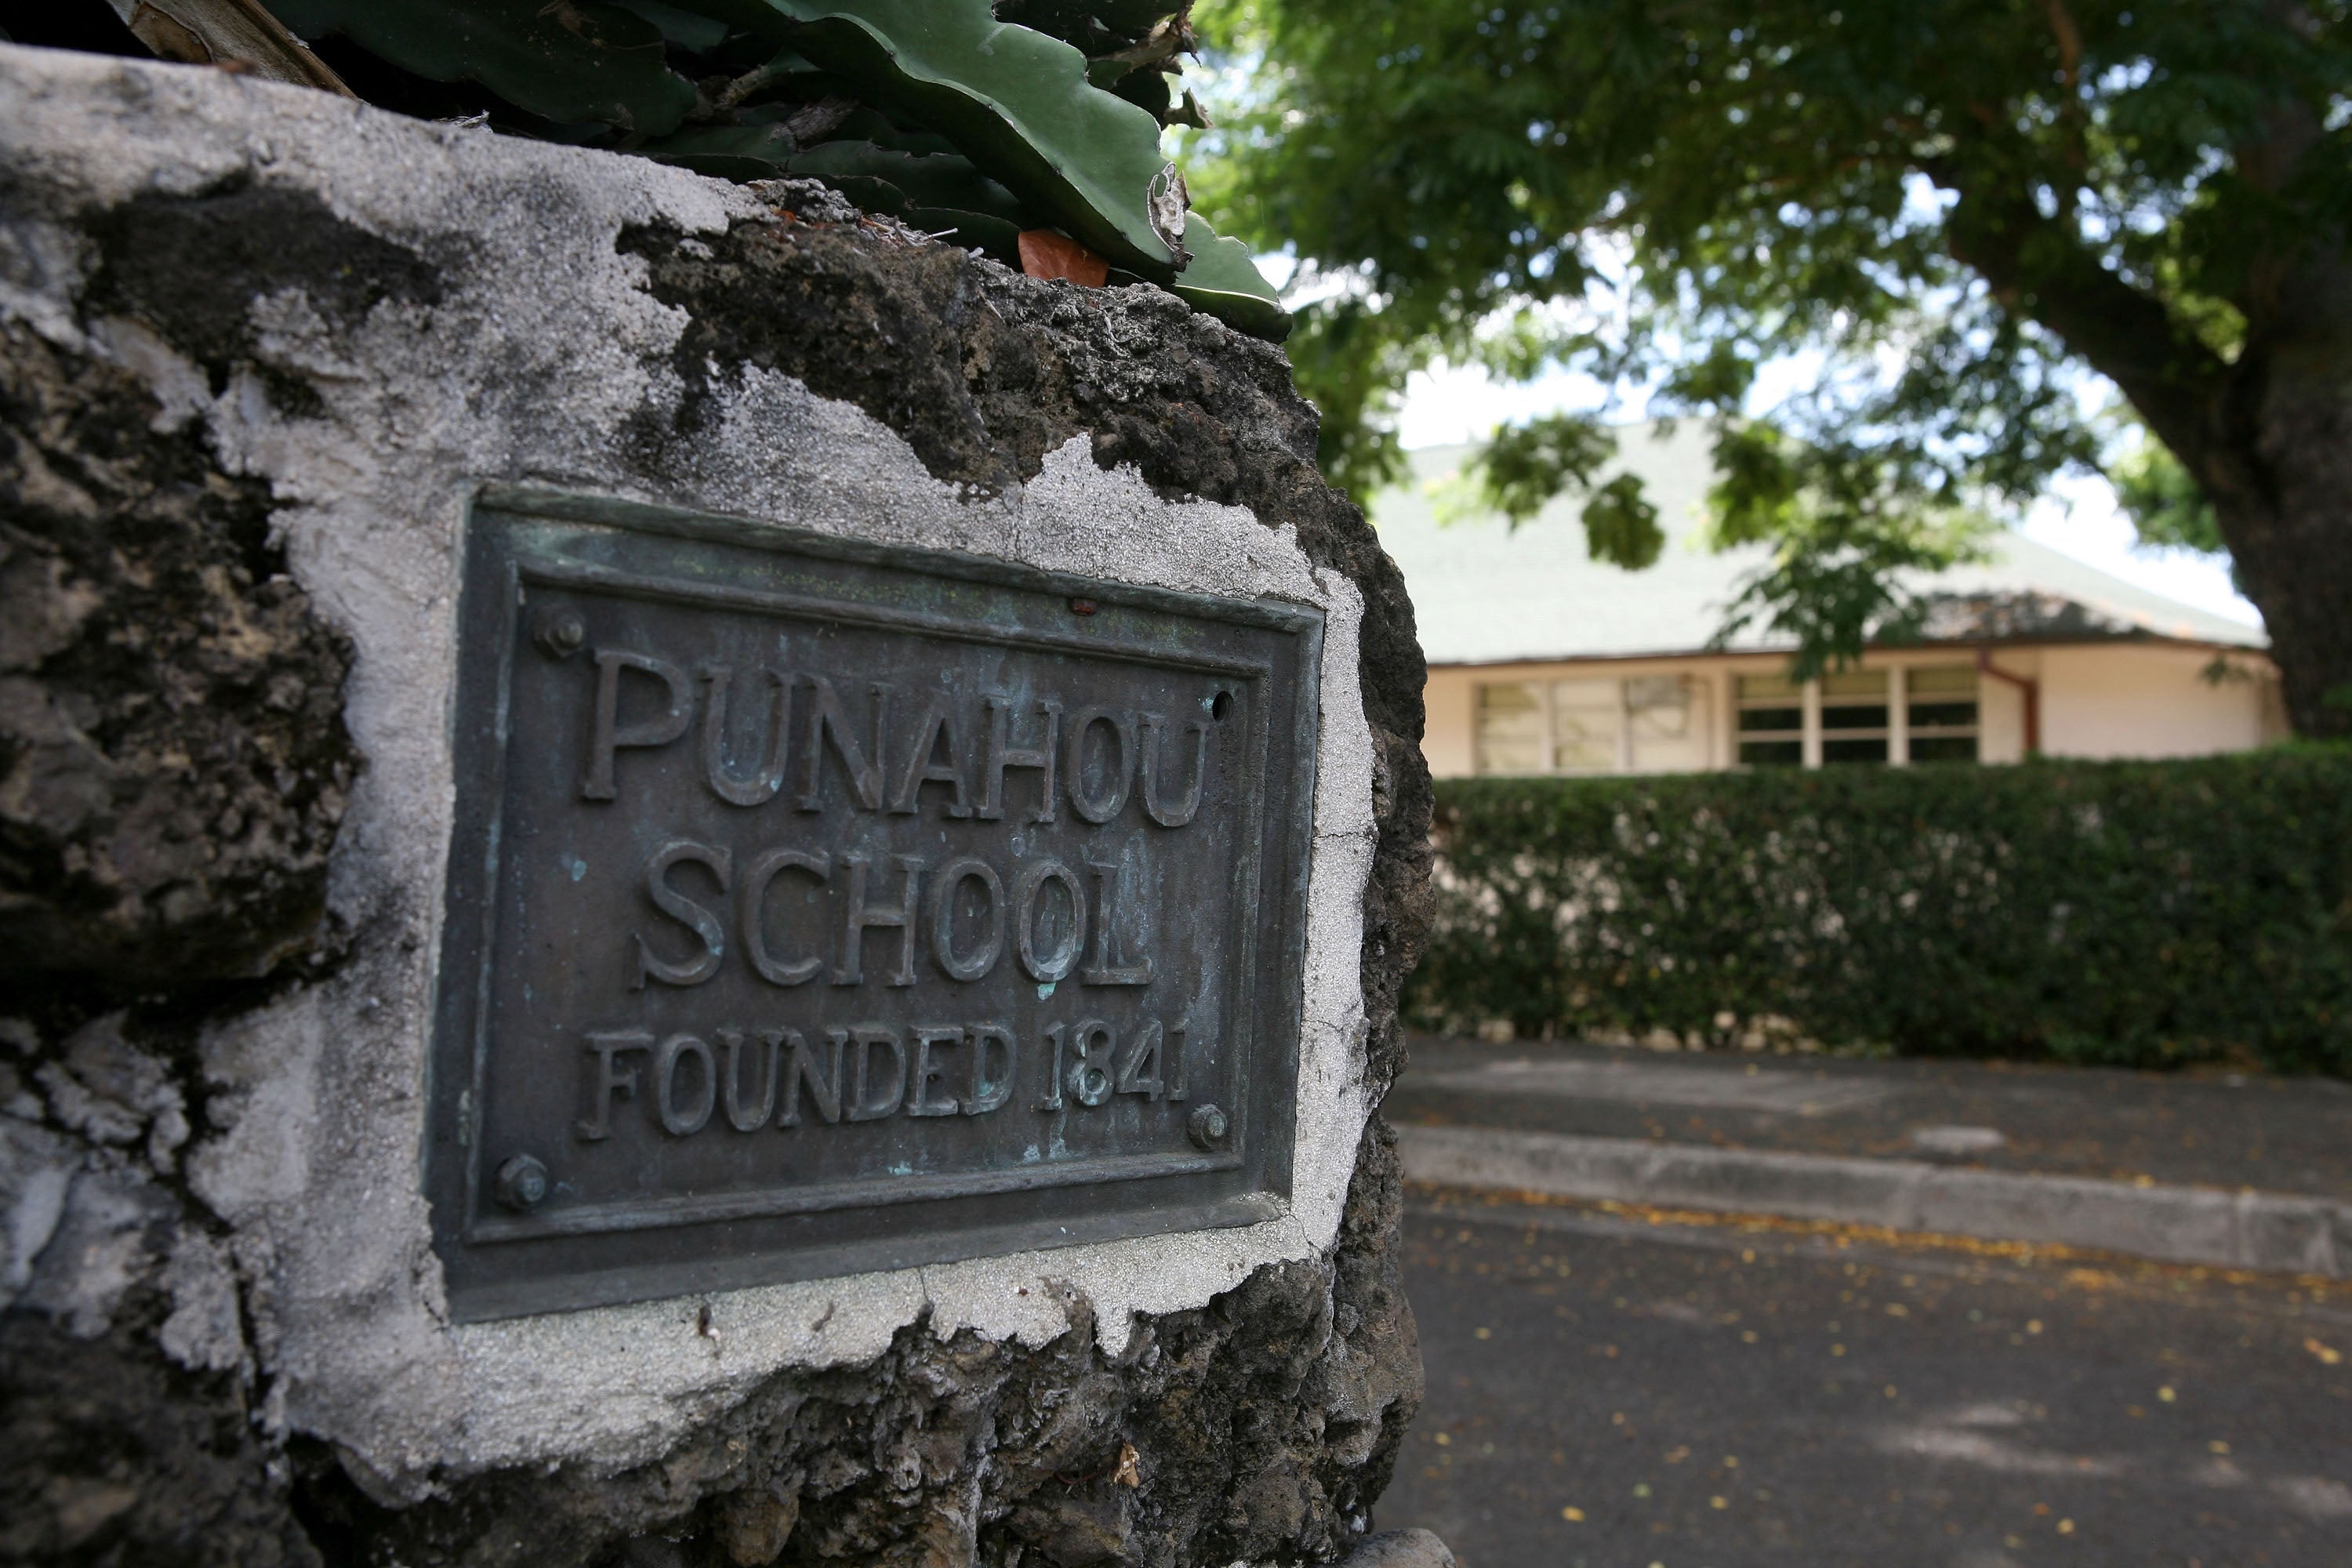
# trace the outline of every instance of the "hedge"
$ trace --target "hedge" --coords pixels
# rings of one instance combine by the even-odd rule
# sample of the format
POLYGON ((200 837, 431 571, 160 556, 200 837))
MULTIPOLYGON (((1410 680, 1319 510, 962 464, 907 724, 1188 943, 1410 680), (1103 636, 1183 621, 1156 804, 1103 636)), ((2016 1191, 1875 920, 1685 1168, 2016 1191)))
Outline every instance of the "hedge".
POLYGON ((2188 762, 1797 770, 1601 780, 1458 780, 1438 785, 1439 914, 1432 949, 1408 991, 1409 1016, 1423 1027, 1458 1030, 1505 1018, 1523 1036, 1665 1029, 1691 1041, 1724 1045, 1761 1032, 1906 1053, 2019 1055, 2143 1067, 2228 1057, 2287 1069, 2352 1072, 2352 748, 2292 748, 2188 762))

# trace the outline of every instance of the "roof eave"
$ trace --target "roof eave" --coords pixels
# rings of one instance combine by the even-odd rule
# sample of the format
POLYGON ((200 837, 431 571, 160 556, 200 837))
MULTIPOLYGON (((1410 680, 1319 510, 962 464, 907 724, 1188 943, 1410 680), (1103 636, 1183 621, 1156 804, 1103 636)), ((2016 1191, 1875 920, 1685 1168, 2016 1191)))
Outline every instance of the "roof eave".
MULTIPOLYGON (((2253 656, 2272 658, 2267 643, 2245 644, 2137 630, 2126 633, 2052 634, 1867 642, 1864 653, 1934 651, 1939 649, 1971 650, 1978 648, 2075 647, 2098 645, 2156 646, 2253 656)), ((1532 664, 1622 663, 1694 658, 1726 659, 1787 657, 1797 651, 1794 643, 1777 643, 1765 646, 1671 647, 1653 651, 1532 653, 1486 658, 1453 659, 1432 657, 1425 661, 1430 668, 1487 668, 1532 664)))

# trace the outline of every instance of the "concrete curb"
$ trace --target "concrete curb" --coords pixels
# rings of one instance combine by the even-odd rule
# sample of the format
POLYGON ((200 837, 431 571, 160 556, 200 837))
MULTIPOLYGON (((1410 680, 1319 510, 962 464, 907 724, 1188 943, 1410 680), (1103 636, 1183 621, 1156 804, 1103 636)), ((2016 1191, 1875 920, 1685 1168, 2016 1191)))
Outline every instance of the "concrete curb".
POLYGON ((1338 1568, 1455 1568, 1455 1560, 1450 1549, 1433 1531, 1420 1527, 1380 1532, 1365 1537, 1341 1561, 1338 1568))
POLYGON ((1399 1129, 1403 1171, 1409 1180, 1470 1188, 1511 1189, 1578 1198, 1622 1201, 1878 1226, 1893 1229, 2098 1249, 2166 1261, 2341 1278, 2352 1275, 2352 1205, 2325 1199, 1950 1168, 1919 1162, 1828 1157, 1465 1127, 1409 1125, 1399 1129))

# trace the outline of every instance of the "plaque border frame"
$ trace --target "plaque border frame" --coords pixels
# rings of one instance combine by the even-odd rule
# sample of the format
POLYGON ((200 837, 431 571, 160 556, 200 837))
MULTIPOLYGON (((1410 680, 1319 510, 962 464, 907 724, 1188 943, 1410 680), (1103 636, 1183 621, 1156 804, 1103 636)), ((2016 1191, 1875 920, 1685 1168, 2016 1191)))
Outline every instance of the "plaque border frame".
MULTIPOLYGON (((961 551, 877 542, 694 509, 532 486, 484 484, 467 500, 456 553, 457 664, 447 727, 458 780, 471 754, 488 765, 476 788, 457 787, 426 1057, 426 1138, 420 1168, 454 1320, 464 1321, 622 1304, 688 1292, 821 1279, 1112 1240, 1257 1225, 1289 1209, 1322 699, 1323 610, 1287 600, 1238 598, 1095 578, 961 551), (1253 774, 1234 868, 1248 928, 1226 951, 1242 961, 1227 1014, 1250 1030, 1244 1064, 1234 1074, 1235 1123, 1256 1146, 1210 1152, 1097 1156, 1053 1170, 992 1170, 834 1183, 798 1200, 771 1191, 604 1206, 632 1213, 509 1221, 482 1205, 485 1152, 478 1133, 497 953, 496 927, 513 669, 524 592, 530 583, 754 614, 824 616, 936 637, 1212 672, 1272 688, 1278 660, 1146 650, 1111 637, 983 627, 948 617, 579 565, 551 567, 509 551, 497 581, 483 582, 478 556, 485 530, 503 516, 937 576, 1275 631, 1294 638, 1288 823, 1268 822, 1269 777, 1253 774), (1255 1188, 1225 1196, 1136 1204, 1074 1225, 1026 1219, 927 1231, 877 1245, 833 1242, 705 1260, 543 1273, 472 1267, 484 1248, 529 1252, 533 1242, 636 1234, 744 1219, 887 1207, 1242 1171, 1255 1167, 1255 1188), (499 657, 466 661, 479 605, 468 603, 485 589, 499 591, 493 618, 499 657), (1249 962, 1266 918, 1282 921, 1279 973, 1262 976, 1249 962), (1288 869, 1281 887, 1265 889, 1265 857, 1280 851, 1288 869), (467 734, 462 717, 487 711, 490 723, 467 734), (455 1100, 444 1092, 453 1068, 465 1084, 455 1100)), ((1270 702, 1253 702, 1253 751, 1272 762, 1270 702)))

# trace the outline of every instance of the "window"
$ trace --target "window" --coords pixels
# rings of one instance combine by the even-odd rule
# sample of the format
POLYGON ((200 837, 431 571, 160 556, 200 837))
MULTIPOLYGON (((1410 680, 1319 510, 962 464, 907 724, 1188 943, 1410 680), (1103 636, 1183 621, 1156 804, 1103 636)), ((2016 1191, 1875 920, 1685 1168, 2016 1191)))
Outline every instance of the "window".
POLYGON ((1810 686, 1777 674, 1739 676, 1736 683, 1738 761, 1747 766, 1784 766, 1979 760, 1978 673, 1968 666, 1844 670, 1826 673, 1810 686))
POLYGON ((1856 763, 1885 763, 1890 758, 1888 671, 1849 669, 1824 674, 1821 679, 1821 756, 1823 765, 1856 763))
POLYGON ((1636 772, 1696 771, 1708 766, 1710 750, 1705 721, 1706 706, 1701 690, 1688 676, 1633 677, 1624 682, 1631 766, 1636 772))
POLYGON ((1737 680, 1737 718, 1738 762, 1745 765, 1801 765, 1804 760, 1804 729, 1803 691, 1800 685, 1780 675, 1742 675, 1737 680))
POLYGON ((1665 676, 1481 684, 1476 693, 1475 763, 1480 774, 1605 773, 1627 771, 1685 771, 1704 768, 1710 763, 1704 690, 1685 676, 1665 676))
POLYGON ((1915 762, 1978 761, 1979 735, 1978 671, 1967 667, 1915 668, 1905 672, 1909 760, 1915 762))
MULTIPOLYGON (((1979 761, 1980 727, 1979 672, 1968 665, 1851 668, 1825 673, 1813 683, 1793 681, 1781 672, 1737 675, 1730 688, 1733 763, 1752 768, 1979 761)), ((1475 698, 1475 766, 1481 775, 1562 775, 1688 772, 1723 765, 1704 678, 1671 674, 1494 682, 1478 685, 1475 698)))
POLYGON ((1520 774, 1543 773, 1549 729, 1541 688, 1526 683, 1482 684, 1477 689, 1475 764, 1480 774, 1520 774))
POLYGON ((1551 772, 1568 773, 1614 772, 1618 770, 1621 732, 1624 715, 1622 682, 1603 679, 1552 681, 1549 689, 1552 720, 1551 772))

